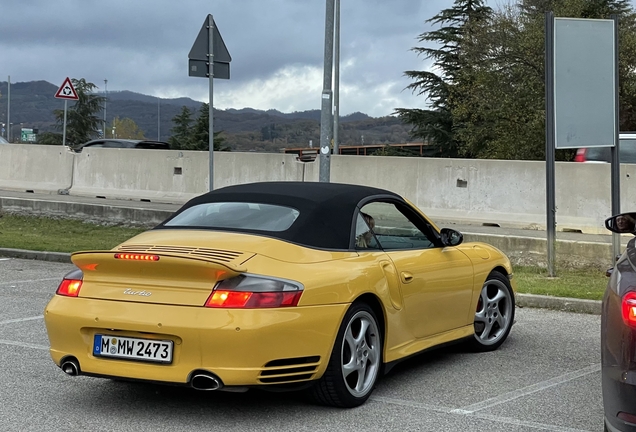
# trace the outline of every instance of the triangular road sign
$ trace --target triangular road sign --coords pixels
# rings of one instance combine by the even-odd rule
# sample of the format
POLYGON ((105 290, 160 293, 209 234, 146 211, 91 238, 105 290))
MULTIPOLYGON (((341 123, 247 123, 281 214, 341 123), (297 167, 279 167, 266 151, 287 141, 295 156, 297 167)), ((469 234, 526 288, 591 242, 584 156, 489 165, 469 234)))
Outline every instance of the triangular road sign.
MULTIPOLYGON (((205 20, 188 56, 189 59, 207 61, 208 59, 207 55, 209 47, 208 46, 209 32, 207 27, 209 14, 205 20)), ((216 24, 212 18, 214 28, 213 29, 213 33, 214 43, 213 48, 214 62, 229 63, 231 62, 231 57, 227 48, 223 40, 216 24)))
POLYGON ((73 86, 71 81, 69 77, 67 77, 56 93, 55 98, 65 99, 70 100, 78 100, 79 98, 75 89, 73 86))

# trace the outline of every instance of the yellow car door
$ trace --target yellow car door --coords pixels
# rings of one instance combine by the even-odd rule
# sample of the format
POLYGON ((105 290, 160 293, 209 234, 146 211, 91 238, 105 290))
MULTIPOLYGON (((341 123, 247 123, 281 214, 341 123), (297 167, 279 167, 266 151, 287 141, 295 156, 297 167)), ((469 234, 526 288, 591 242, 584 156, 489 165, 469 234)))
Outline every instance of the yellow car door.
POLYGON ((361 249, 383 249, 394 263, 400 281, 403 309, 407 323, 414 337, 424 338, 471 324, 474 315, 469 310, 473 293, 473 264, 466 255, 455 247, 442 245, 438 235, 431 226, 412 209, 400 202, 379 201, 366 204, 361 209, 361 215, 356 231, 356 248, 361 249))
POLYGON ((387 251, 394 263, 400 279, 404 308, 408 324, 416 338, 427 337, 470 324, 471 315, 469 309, 472 297, 473 279, 473 265, 465 254, 453 247, 435 247, 428 249, 400 250, 387 251))

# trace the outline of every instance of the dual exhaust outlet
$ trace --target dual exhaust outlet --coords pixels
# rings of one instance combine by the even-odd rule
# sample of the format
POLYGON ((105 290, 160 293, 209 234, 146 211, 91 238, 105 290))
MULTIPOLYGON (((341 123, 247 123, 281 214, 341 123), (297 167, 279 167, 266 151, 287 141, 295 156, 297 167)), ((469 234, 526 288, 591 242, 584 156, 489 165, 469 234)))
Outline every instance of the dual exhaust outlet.
MULTIPOLYGON (((193 375, 189 385, 196 390, 209 391, 220 390, 223 386, 222 382, 214 374, 201 371, 193 375)), ((80 375, 81 371, 79 363, 75 358, 70 358, 63 361, 60 367, 64 373, 70 376, 76 376, 80 375)))

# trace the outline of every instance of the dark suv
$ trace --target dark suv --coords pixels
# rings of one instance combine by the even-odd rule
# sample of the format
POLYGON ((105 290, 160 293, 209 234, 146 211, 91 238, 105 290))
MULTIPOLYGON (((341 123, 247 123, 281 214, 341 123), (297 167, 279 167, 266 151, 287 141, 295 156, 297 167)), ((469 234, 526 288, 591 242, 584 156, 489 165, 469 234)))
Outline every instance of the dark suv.
POLYGON ((150 149, 170 149, 169 144, 165 142, 148 140, 118 139, 99 139, 95 140, 91 140, 72 149, 76 152, 81 152, 84 148, 89 147, 112 148, 127 148, 150 149))
MULTIPOLYGON (((577 162, 594 162, 607 163, 611 162, 611 147, 591 147, 587 148, 578 148, 574 161, 577 162)), ((619 159, 620 163, 636 163, 636 132, 624 132, 619 134, 619 159)))

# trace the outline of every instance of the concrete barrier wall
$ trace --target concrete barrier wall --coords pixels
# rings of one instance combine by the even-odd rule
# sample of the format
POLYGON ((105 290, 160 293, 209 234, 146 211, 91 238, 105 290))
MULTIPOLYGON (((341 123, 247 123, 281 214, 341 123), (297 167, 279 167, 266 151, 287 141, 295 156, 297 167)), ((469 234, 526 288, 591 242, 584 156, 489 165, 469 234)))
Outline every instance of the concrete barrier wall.
MULTIPOLYGON (((184 202, 197 195, 207 192, 209 187, 209 161, 207 152, 191 151, 140 150, 95 148, 85 150, 76 156, 75 173, 71 195, 131 199, 145 199, 153 201, 184 202)), ((214 182, 215 188, 247 182, 296 180, 302 181, 303 166, 293 155, 252 153, 214 152, 215 163, 214 182)))
MULTIPOLYGON (((546 185, 545 162, 426 158, 359 156, 347 156, 335 155, 332 159, 330 181, 374 186, 391 190, 404 196, 434 219, 452 222, 473 222, 530 229, 546 229, 546 185)), ((556 218, 558 230, 579 230, 586 233, 606 233, 602 222, 611 215, 610 164, 584 164, 559 161, 556 165, 556 218)), ((636 211, 636 165, 621 165, 621 191, 622 209, 636 211)), ((315 162, 306 171, 305 181, 319 181, 319 163, 315 162)))
POLYGON ((37 192, 56 193, 60 190, 70 187, 71 183, 73 160, 73 154, 60 146, 0 144, 0 189, 37 192))
MULTIPOLYGON (((437 221, 475 222, 533 229, 546 229, 545 198, 545 162, 361 156, 333 155, 331 161, 331 181, 367 185, 388 189, 403 195, 437 221)), ((71 185, 70 194, 75 195, 172 202, 179 203, 208 190, 208 158, 206 152, 114 149, 87 149, 77 156, 57 147, 28 145, 1 145, 0 150, 0 188, 7 189, 57 192, 71 185)), ((589 233, 604 233, 603 220, 611 215, 610 184, 610 164, 563 163, 556 165, 557 230, 578 230, 589 233)), ((231 152, 215 152, 215 188, 242 183, 264 181, 319 181, 319 161, 301 164, 293 155, 231 152)), ((622 165, 621 170, 622 209, 636 211, 636 165, 622 165)))
POLYGON ((545 221, 545 179, 542 187, 540 181, 545 178, 543 163, 530 161, 516 161, 512 164, 501 161, 427 158, 350 156, 340 156, 332 159, 332 182, 365 184, 390 189, 406 197, 434 219, 453 221, 479 221, 483 223, 505 223, 509 226, 531 228, 545 221))

